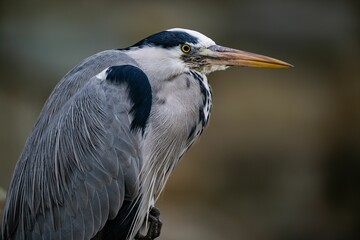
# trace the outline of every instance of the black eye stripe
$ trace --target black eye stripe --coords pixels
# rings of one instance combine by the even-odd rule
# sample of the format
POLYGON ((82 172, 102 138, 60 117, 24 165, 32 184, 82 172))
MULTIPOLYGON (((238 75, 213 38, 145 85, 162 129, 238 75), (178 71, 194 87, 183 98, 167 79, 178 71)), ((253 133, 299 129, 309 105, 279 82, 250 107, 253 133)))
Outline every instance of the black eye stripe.
POLYGON ((188 43, 195 44, 199 43, 199 39, 197 37, 193 36, 188 33, 181 31, 164 31, 152 35, 140 41, 131 47, 141 47, 149 45, 157 46, 161 46, 165 48, 170 48, 178 46, 183 43, 187 42, 188 43))

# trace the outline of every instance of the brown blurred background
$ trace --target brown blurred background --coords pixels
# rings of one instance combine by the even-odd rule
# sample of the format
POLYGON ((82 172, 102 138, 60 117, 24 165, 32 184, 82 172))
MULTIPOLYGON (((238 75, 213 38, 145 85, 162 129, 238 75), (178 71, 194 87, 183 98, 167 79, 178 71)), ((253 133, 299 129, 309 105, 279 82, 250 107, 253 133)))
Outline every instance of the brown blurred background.
POLYGON ((44 102, 59 79, 79 61, 101 50, 128 46, 155 32, 174 27, 183 27, 197 30, 212 38, 219 44, 272 56, 294 64, 296 68, 277 70, 236 68, 212 74, 209 78, 212 85, 214 106, 210 125, 200 140, 179 164, 158 204, 162 211, 163 229, 162 240, 233 239, 260 240, 351 240, 360 239, 360 28, 360 14, 359 1, 342 0, 324 1, 305 0, 199 1, 153 1, 126 3, 119 1, 57 1, 19 1, 1 0, 0 21, 1 46, 0 51, 0 186, 6 191, 16 161, 44 102))

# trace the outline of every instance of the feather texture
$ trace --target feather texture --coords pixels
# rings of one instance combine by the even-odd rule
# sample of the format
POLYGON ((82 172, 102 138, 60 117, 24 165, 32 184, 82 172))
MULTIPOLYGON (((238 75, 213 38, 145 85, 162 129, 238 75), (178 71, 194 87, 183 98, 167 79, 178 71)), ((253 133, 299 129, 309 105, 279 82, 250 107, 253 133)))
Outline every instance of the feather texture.
POLYGON ((45 106, 17 164, 6 202, 3 221, 3 237, 9 239, 89 239, 95 236, 104 226, 108 220, 116 217, 125 199, 134 200, 139 188, 137 181, 142 161, 140 153, 140 134, 131 134, 130 129, 131 122, 128 116, 133 105, 129 99, 126 84, 115 86, 110 82, 93 77, 99 72, 103 70, 105 66, 93 65, 101 63, 101 59, 106 59, 105 65, 110 64, 109 60, 113 59, 113 64, 120 64, 119 59, 135 65, 133 61, 117 51, 107 51, 86 60, 67 75, 57 86, 45 106), (94 76, 86 79, 86 75, 94 76), (63 91, 69 88, 73 91, 63 91))
POLYGON ((86 59, 69 72, 56 86, 46 103, 26 143, 13 175, 5 205, 2 226, 2 238, 7 239, 133 239, 138 232, 146 231, 149 211, 161 193, 172 171, 181 157, 199 136, 207 123, 211 108, 211 91, 205 75, 184 62, 183 54, 178 45, 185 41, 197 48, 205 47, 215 43, 198 32, 175 29, 146 39, 127 49, 104 51, 86 59))

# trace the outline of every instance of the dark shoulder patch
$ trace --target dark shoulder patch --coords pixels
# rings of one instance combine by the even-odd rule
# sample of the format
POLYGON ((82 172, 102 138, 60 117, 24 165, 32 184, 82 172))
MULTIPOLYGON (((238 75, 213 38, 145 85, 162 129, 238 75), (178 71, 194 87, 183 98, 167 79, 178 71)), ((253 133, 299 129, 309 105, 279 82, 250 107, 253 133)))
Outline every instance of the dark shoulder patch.
POLYGON ((178 46, 181 44, 186 43, 191 43, 195 44, 199 42, 199 39, 191 35, 186 32, 180 31, 161 31, 163 32, 156 33, 142 40, 130 47, 139 47, 151 45, 156 46, 160 46, 166 48, 170 48, 178 46))
POLYGON ((133 105, 130 112, 133 114, 133 120, 131 123, 131 130, 141 130, 144 132, 147 122, 149 118, 152 104, 152 93, 151 86, 147 77, 145 73, 140 69, 134 66, 130 65, 124 65, 120 66, 114 66, 110 67, 107 71, 107 75, 106 80, 114 84, 127 84, 128 93, 130 98, 133 105))

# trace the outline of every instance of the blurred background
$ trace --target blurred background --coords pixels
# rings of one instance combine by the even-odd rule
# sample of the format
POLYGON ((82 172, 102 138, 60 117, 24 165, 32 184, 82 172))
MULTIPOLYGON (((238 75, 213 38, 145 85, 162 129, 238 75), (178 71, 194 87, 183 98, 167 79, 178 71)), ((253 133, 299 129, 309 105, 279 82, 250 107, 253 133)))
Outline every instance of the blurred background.
POLYGON ((163 230, 160 240, 235 239, 258 240, 345 240, 360 239, 360 1, 343 0, 323 1, 306 0, 198 1, 153 1, 125 3, 121 1, 40 1, 19 1, 1 0, 0 21, 0 185, 0 198, 4 197, 15 164, 27 137, 48 95, 62 76, 81 60, 97 52, 107 49, 126 47, 155 32, 174 27, 184 27, 200 31, 222 45, 275 57, 293 64, 296 68, 279 70, 235 68, 209 76, 213 91, 213 109, 211 123, 200 140, 180 162, 157 205, 162 210, 163 230))

